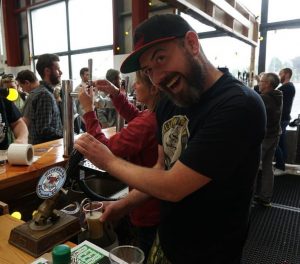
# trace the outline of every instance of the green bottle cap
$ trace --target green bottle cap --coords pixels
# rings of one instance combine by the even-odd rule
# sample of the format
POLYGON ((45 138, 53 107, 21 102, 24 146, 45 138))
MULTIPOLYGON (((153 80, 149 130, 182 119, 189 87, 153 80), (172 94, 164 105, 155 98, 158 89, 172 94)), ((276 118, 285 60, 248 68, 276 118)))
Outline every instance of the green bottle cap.
POLYGON ((52 258, 53 264, 67 264, 71 263, 71 251, 70 247, 64 244, 62 244, 54 247, 52 251, 52 258))

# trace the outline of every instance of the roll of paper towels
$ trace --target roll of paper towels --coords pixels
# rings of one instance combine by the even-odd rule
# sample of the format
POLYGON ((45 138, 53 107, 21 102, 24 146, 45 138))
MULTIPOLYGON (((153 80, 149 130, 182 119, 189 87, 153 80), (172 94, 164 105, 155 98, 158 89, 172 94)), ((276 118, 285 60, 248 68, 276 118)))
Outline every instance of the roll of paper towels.
POLYGON ((33 156, 33 148, 31 144, 19 144, 14 143, 10 144, 8 149, 7 156, 8 162, 13 165, 30 165, 32 164, 33 156))

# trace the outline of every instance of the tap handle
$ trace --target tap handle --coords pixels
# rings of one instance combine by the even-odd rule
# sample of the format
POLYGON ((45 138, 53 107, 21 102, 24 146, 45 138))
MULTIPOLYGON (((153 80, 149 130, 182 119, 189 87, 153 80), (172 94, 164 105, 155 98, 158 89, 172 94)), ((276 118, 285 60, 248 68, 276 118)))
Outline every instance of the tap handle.
POLYGON ((65 168, 66 170, 66 179, 73 178, 73 174, 78 170, 77 166, 80 161, 83 160, 84 156, 78 151, 79 150, 73 149, 70 155, 70 157, 67 163, 65 168))

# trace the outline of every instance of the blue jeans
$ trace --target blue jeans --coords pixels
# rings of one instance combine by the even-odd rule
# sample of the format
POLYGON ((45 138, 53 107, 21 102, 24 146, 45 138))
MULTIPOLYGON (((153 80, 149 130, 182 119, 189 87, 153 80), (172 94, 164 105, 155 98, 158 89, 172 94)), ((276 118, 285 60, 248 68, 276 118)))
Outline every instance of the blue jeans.
POLYGON ((282 121, 281 124, 282 134, 281 134, 277 148, 276 147, 275 158, 276 162, 275 167, 279 169, 284 171, 285 169, 285 163, 287 158, 286 139, 285 140, 286 134, 286 127, 288 126, 289 122, 290 121, 282 121))

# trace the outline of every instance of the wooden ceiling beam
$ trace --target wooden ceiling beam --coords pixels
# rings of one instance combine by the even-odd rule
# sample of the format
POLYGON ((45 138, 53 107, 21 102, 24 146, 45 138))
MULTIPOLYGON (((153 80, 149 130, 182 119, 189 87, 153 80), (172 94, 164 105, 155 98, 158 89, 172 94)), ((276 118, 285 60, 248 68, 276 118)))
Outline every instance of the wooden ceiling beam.
POLYGON ((255 16, 235 0, 164 0, 160 0, 176 8, 180 11, 190 15, 201 22, 210 26, 214 27, 218 30, 225 32, 230 36, 234 37, 253 46, 257 46, 258 40, 258 30, 259 26, 255 16))

